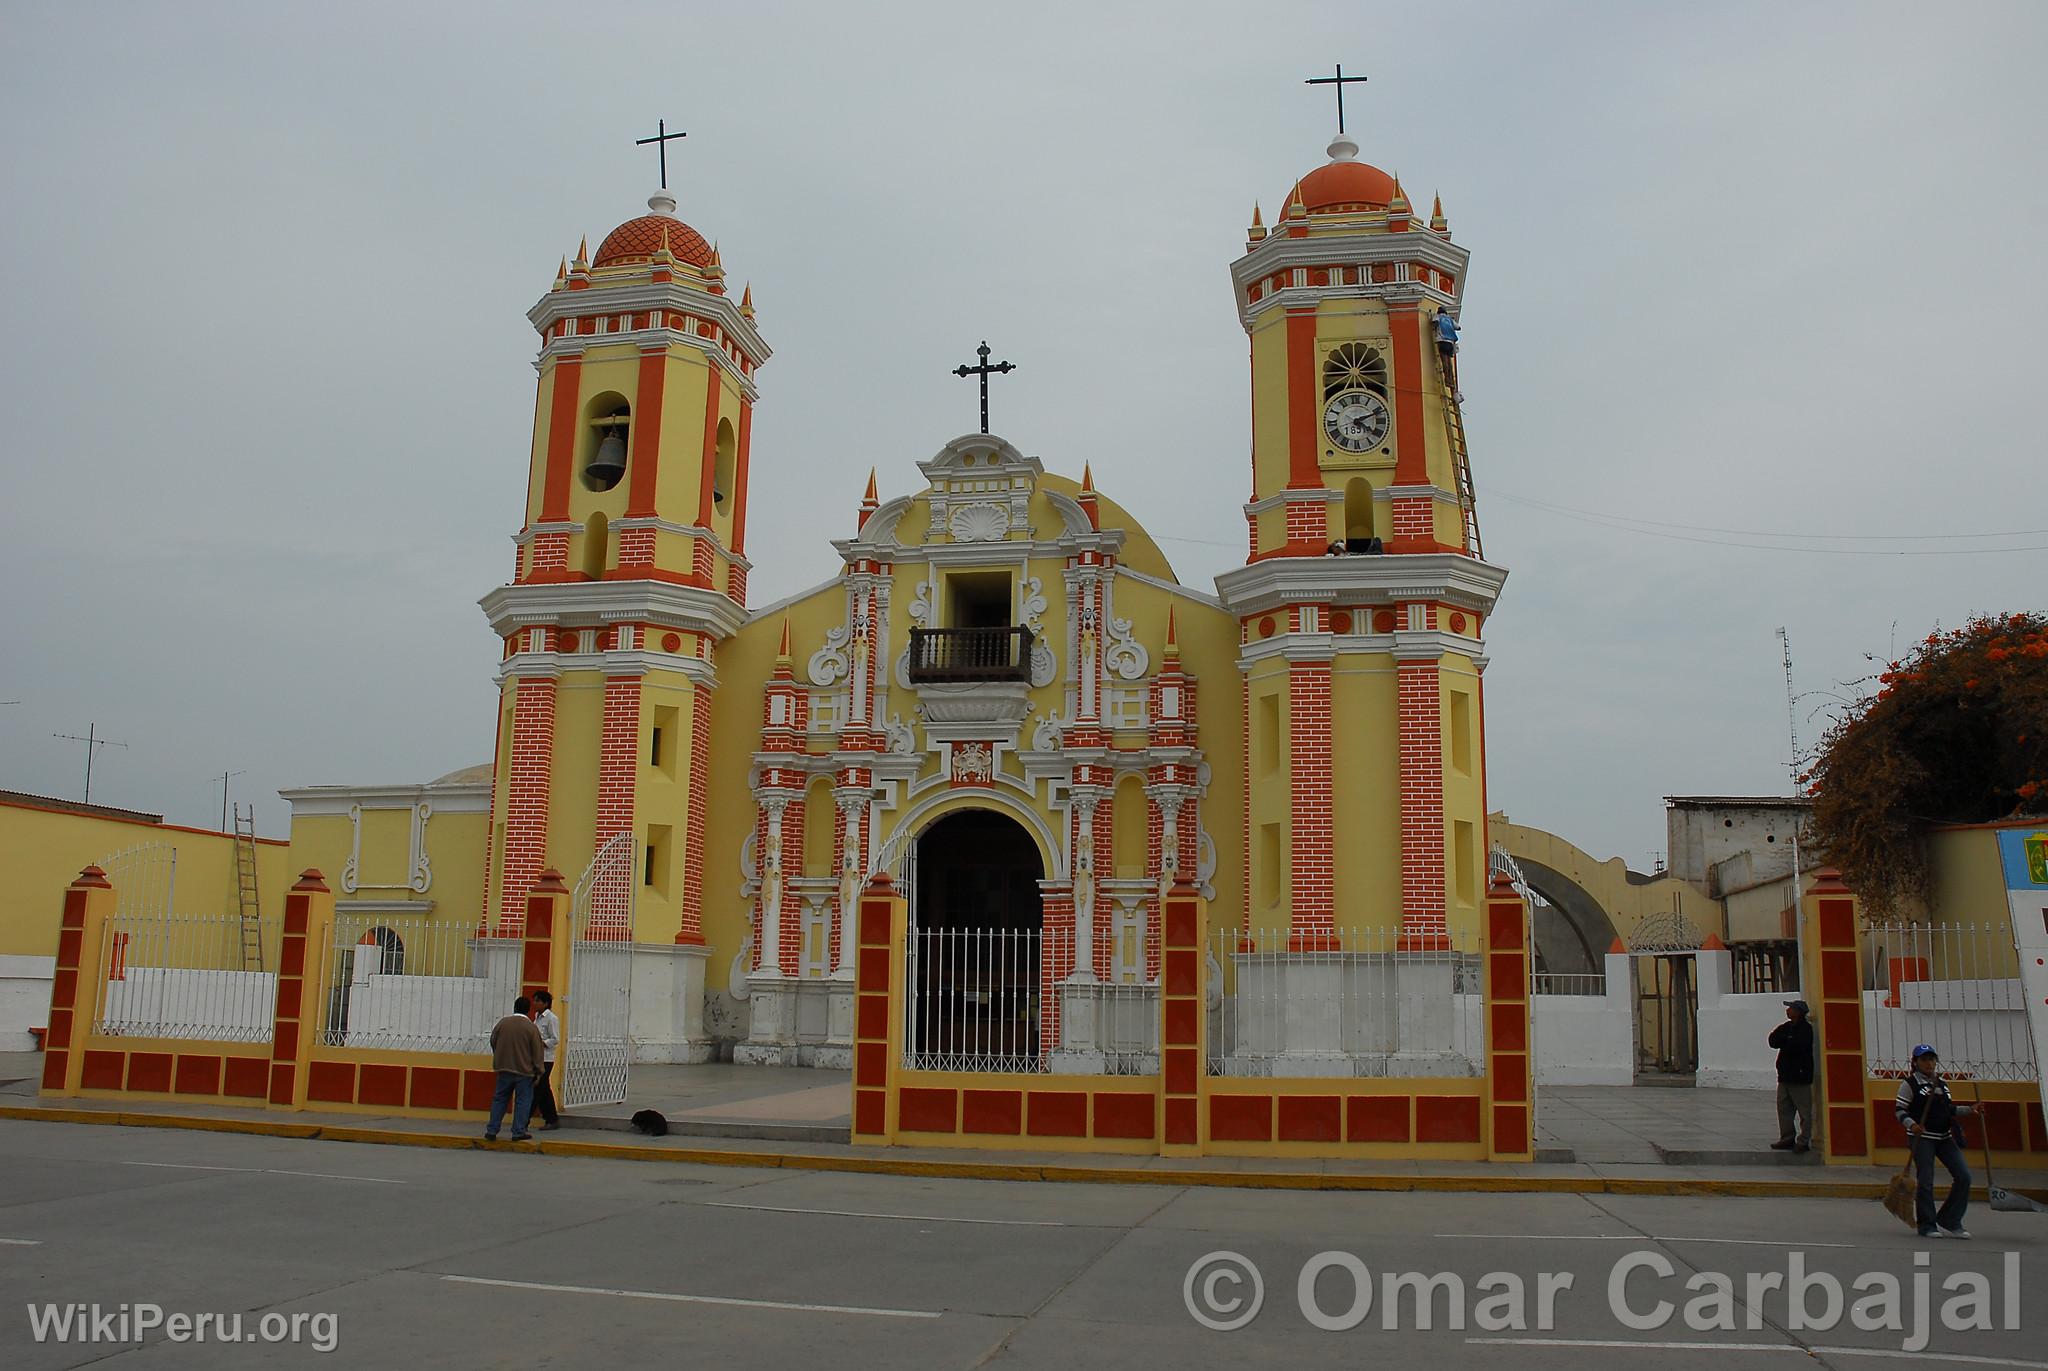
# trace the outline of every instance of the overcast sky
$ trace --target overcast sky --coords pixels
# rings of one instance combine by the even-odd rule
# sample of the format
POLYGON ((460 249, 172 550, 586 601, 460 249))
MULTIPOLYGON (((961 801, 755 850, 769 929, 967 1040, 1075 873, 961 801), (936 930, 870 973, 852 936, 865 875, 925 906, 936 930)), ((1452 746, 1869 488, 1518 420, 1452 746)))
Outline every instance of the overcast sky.
POLYGON ((1338 61, 1372 79, 1346 96, 1351 132, 1424 205, 1440 189, 1455 237, 1472 250, 1462 380, 1487 553, 1513 570, 1488 639, 1489 800, 1497 809, 1643 867, 1664 847, 1661 795, 1784 790, 1787 716, 1775 628, 1788 627, 1802 691, 1862 675, 1870 653, 1981 611, 2043 607, 2048 535, 2041 443, 2046 5, 1825 4, 705 5, 10 4, 0 11, 3 493, 0 514, 0 701, 0 787, 77 797, 88 723, 129 746, 101 753, 94 800, 217 823, 221 770, 281 834, 285 785, 423 780, 491 757, 496 645, 474 601, 509 573, 528 457, 536 341, 523 317, 567 251, 643 210, 655 159, 631 143, 663 117, 690 134, 669 156, 682 217, 719 243, 733 285, 752 281, 771 360, 755 425, 751 595, 762 604, 830 576, 871 464, 887 496, 914 487, 915 463, 976 422, 972 386, 948 374, 984 336, 1020 370, 995 382, 994 427, 1059 472, 1083 467, 1152 529, 1191 586, 1242 560, 1247 437, 1245 350, 1226 274, 1256 199, 1271 220, 1293 178, 1320 163, 1335 121, 1328 92, 1300 84, 1338 61))

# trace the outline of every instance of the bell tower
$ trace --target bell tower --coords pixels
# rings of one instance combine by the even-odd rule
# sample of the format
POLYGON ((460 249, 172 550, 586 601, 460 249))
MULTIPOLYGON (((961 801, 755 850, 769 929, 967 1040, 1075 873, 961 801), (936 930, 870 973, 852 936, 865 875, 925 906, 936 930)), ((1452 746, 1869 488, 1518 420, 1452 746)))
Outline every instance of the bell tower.
POLYGON ((593 256, 580 247, 528 314, 541 343, 527 492, 512 581, 482 598, 483 609, 503 643, 486 914, 502 933, 521 928, 525 898, 542 869, 552 866, 574 879, 607 842, 631 834, 636 942, 701 946, 706 786, 717 646, 744 623, 748 563, 744 556, 755 373, 771 354, 756 328, 750 289, 733 302, 717 248, 676 215, 677 199, 665 188, 648 200, 649 212, 612 229, 593 256))
POLYGON ((1244 254, 1230 268, 1241 321, 1250 341, 1252 462, 1247 564, 1217 578, 1225 605, 1240 621, 1245 730, 1246 898, 1249 926, 1286 930, 1292 948, 1311 953, 1339 947, 1344 930, 1385 929, 1407 950, 1438 950, 1454 930, 1478 928, 1487 880, 1481 632, 1507 573, 1479 558, 1458 400, 1446 383, 1432 335, 1435 315, 1461 309, 1468 254, 1453 242, 1439 203, 1426 219, 1416 215, 1398 178, 1360 160, 1358 143, 1339 129, 1325 163, 1295 181, 1270 229, 1256 207, 1244 254))

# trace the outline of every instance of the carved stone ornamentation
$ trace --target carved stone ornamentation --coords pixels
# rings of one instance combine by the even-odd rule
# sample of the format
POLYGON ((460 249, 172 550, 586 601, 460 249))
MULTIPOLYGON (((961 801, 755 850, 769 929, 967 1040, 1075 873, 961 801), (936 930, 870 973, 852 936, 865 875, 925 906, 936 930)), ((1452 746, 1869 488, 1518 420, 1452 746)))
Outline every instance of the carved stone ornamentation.
POLYGON ((824 644, 808 661, 807 670, 812 683, 819 686, 831 686, 849 675, 850 663, 845 649, 851 635, 845 626, 835 626, 828 630, 824 644))
POLYGON ((1124 618, 1112 619, 1110 627, 1110 641, 1103 658, 1105 668, 1124 680, 1136 680, 1143 677, 1149 664, 1149 655, 1146 648, 1133 638, 1131 620, 1124 618))
POLYGON ((1005 538, 1011 529, 1011 514, 1006 506, 990 503, 973 503, 954 507, 950 514, 948 528, 955 542, 965 543, 995 541, 1005 538))
POLYGON ((991 785, 994 780, 994 753, 990 744, 982 742, 953 744, 951 756, 951 782, 955 785, 991 785))

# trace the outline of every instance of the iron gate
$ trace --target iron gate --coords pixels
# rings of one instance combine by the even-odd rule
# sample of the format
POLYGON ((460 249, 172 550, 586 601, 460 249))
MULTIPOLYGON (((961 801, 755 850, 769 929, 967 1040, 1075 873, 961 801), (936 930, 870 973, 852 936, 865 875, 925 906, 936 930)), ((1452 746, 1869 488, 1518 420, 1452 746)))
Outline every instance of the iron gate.
POLYGON ((563 1107, 616 1104, 626 1101, 631 1053, 630 1010, 633 941, 634 837, 625 831, 605 842, 575 888, 572 899, 568 992, 561 1016, 564 1024, 562 1091, 563 1107))

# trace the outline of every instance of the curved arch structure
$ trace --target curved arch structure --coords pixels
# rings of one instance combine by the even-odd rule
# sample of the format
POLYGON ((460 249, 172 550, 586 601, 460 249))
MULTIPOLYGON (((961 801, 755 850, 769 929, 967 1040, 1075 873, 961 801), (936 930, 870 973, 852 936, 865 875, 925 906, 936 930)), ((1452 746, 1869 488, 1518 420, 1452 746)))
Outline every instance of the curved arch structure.
POLYGON ((1557 834, 1510 822, 1498 812, 1489 818, 1490 843, 1512 856, 1530 888, 1548 904, 1534 909, 1534 933, 1539 967, 1552 972, 1594 972, 1601 969, 1603 957, 1618 938, 1626 948, 1634 946, 1636 928, 1647 920, 1677 918, 1703 933, 1725 934, 1720 906, 1688 882, 1669 876, 1652 876, 1629 870, 1621 858, 1598 859, 1557 834))

